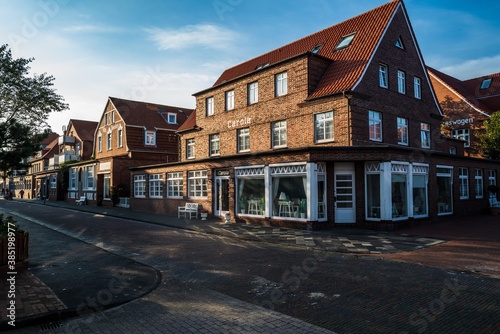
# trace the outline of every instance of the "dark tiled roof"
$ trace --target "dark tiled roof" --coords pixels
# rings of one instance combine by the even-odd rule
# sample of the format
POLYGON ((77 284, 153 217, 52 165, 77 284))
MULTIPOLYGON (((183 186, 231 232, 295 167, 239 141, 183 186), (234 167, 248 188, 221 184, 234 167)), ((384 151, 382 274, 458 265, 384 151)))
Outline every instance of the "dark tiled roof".
POLYGON ((81 140, 84 141, 93 141, 96 128, 98 126, 98 122, 83 120, 71 119, 68 126, 68 130, 72 123, 73 127, 81 140))
POLYGON ((142 102, 123 99, 113 97, 109 97, 109 99, 113 104, 126 124, 134 126, 142 126, 149 130, 153 130, 156 128, 177 130, 179 126, 185 122, 193 110, 181 107, 177 107, 157 104, 146 102, 142 102), (175 113, 177 116, 177 124, 168 124, 166 118, 169 113, 175 113))
POLYGON ((402 2, 399 0, 395 0, 362 14, 291 43, 226 70, 215 83, 214 87, 253 72, 260 65, 269 63, 270 66, 299 55, 312 51, 315 46, 322 44, 321 48, 317 54, 332 60, 332 62, 315 90, 308 98, 316 98, 351 89, 357 82, 366 66, 395 11, 402 2), (335 50, 342 38, 353 33, 357 33, 350 45, 343 49, 335 50))

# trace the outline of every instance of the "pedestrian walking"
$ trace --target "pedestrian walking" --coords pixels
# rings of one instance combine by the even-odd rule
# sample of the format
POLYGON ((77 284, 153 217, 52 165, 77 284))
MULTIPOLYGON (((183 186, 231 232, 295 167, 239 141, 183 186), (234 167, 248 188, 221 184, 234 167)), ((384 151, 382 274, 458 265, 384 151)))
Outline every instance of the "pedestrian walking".
POLYGON ((22 188, 20 192, 19 193, 22 200, 24 195, 24 191, 22 188))

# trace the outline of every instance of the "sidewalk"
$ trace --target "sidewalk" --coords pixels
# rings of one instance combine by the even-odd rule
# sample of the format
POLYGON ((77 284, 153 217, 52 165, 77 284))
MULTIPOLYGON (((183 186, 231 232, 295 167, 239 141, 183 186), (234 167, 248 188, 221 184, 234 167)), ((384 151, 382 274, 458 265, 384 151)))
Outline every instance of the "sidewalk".
MULTIPOLYGON (((347 228, 319 231, 313 231, 245 224, 246 223, 224 223, 223 218, 209 218, 208 220, 179 218, 171 216, 135 211, 123 208, 86 205, 77 205, 66 202, 54 202, 46 201, 45 205, 53 206, 133 220, 182 229, 257 242, 275 243, 290 246, 296 246, 319 250, 361 254, 376 254, 393 253, 417 250, 444 242, 442 239, 423 236, 416 236, 403 233, 367 230, 347 228)), ((30 201, 43 205, 43 201, 35 201, 30 201)))

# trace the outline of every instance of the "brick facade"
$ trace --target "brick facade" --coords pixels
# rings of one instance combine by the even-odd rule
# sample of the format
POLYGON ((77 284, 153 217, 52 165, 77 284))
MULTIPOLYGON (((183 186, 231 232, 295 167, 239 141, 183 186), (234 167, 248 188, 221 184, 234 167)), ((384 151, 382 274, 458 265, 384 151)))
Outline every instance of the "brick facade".
POLYGON ((276 61, 282 52, 299 49, 308 37, 227 70, 212 88, 196 93, 196 127, 180 134, 181 154, 180 163, 132 168, 132 176, 161 174, 165 190, 160 198, 148 198, 148 183, 144 197, 131 199, 131 209, 174 214, 187 202, 197 202, 214 214, 222 215, 226 212, 239 221, 272 225, 284 225, 302 228, 324 228, 356 224, 361 227, 388 229, 402 225, 432 221, 450 216, 476 214, 486 210, 489 194, 486 190, 490 170, 498 176, 497 164, 491 161, 464 157, 463 142, 441 134, 442 113, 435 95, 403 4, 398 1, 383 6, 388 18, 386 29, 378 38, 362 31, 377 31, 366 25, 354 28, 351 21, 325 30, 318 34, 346 34, 350 28, 357 31, 353 44, 332 54, 315 54, 307 50, 276 61), (190 181, 187 174, 194 170, 206 170, 206 196, 191 198, 189 191, 190 181), (167 172, 182 172, 184 184, 182 197, 169 199, 167 172), (340 60, 343 52, 366 52, 371 44, 373 49, 362 72, 356 61, 340 60), (369 111, 379 112, 381 116, 382 140, 370 140, 369 111), (316 124, 317 114, 333 112, 333 137, 318 141, 315 134, 329 131, 329 125, 316 124), (273 123, 286 120, 286 145, 273 149, 273 123), (238 152, 238 129, 250 128, 250 152, 238 152), (360 74, 351 88, 326 93, 330 80, 336 81, 338 87, 355 72, 360 74), (286 73, 288 90, 284 96, 276 96, 276 75, 286 73), (407 143, 398 143, 398 118, 407 120, 407 143), (258 102, 249 105, 248 85, 258 82, 258 102), (464 191, 464 179, 459 177, 459 168, 467 168, 469 197, 461 198, 460 193, 464 191), (220 151, 216 156, 210 154, 210 135, 219 135, 220 151), (482 198, 476 198, 475 189, 476 169, 482 170, 482 198), (380 87, 379 68, 382 63, 387 68, 388 88, 380 87), (227 91, 234 91, 234 110, 226 110, 225 100, 227 91), (187 140, 194 140, 195 156, 188 159, 186 154, 187 140), (398 71, 405 74, 405 93, 398 92, 398 71), (207 116, 207 101, 213 98, 213 114, 207 116), (224 181, 228 183, 228 193, 219 190, 224 181), (254 213, 250 213, 252 202, 260 208, 254 213), (332 73, 343 73, 345 77, 331 77, 332 73), (226 211, 222 209, 226 197, 229 204, 226 211), (367 43, 366 47, 358 44, 356 38, 367 43), (303 202, 308 209, 303 217, 303 202), (419 87, 415 96, 416 79, 419 87), (354 71, 349 73, 343 66, 354 71))

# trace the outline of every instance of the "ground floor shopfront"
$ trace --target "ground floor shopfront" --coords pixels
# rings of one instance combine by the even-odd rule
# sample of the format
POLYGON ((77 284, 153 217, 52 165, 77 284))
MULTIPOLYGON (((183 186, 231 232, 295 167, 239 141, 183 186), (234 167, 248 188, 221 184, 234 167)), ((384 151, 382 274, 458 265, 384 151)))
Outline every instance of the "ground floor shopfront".
POLYGON ((383 155, 386 159, 371 159, 378 156, 373 152, 352 151, 352 154, 325 154, 309 152, 251 157, 169 164, 132 168, 130 207, 135 210, 177 215, 177 208, 188 202, 194 202, 214 216, 224 217, 228 213, 233 220, 251 223, 302 228, 327 228, 352 225, 370 228, 390 228, 417 222, 423 223, 454 215, 471 215, 485 212, 488 208, 488 198, 493 195, 487 191, 488 184, 496 184, 498 163, 484 160, 446 156, 427 156, 423 159, 395 152, 385 151, 383 155), (340 159, 348 156, 352 159, 340 159))

